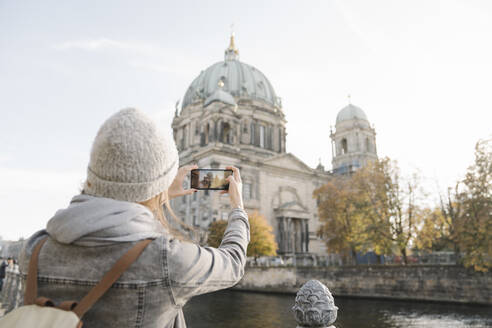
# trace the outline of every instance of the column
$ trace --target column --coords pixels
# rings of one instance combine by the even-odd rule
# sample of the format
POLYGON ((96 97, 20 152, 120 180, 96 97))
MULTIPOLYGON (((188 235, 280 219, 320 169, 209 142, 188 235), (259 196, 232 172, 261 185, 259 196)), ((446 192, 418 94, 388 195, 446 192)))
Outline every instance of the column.
POLYGON ((285 235, 284 218, 282 217, 277 217, 278 225, 278 240, 279 252, 281 253, 285 253, 285 235))
POLYGON ((305 237, 306 235, 305 242, 305 251, 308 252, 309 252, 309 221, 307 218, 304 222, 305 230, 305 237))

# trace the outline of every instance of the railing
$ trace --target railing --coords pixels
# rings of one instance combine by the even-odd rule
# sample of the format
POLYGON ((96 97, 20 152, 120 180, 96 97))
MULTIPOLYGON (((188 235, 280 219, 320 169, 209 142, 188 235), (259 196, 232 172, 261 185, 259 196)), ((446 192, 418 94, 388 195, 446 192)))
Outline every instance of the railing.
POLYGON ((247 259, 247 266, 271 267, 294 266, 340 266, 343 264, 341 256, 338 254, 319 255, 309 254, 295 254, 297 255, 287 254, 289 255, 275 256, 264 256, 256 258, 251 257, 247 259))
MULTIPOLYGON (((459 263, 459 259, 456 253, 452 252, 436 252, 428 253, 420 252, 422 253, 417 253, 407 256, 407 260, 408 264, 425 264, 448 265, 455 265, 459 263)), ((403 259, 401 256, 393 255, 391 256, 385 256, 383 261, 387 264, 403 264, 403 259)))
MULTIPOLYGON (((345 259, 339 254, 332 253, 326 255, 304 254, 293 254, 278 256, 264 256, 256 258, 248 258, 247 265, 253 267, 267 267, 302 266, 319 266, 323 267, 334 266, 353 265, 357 264, 362 265, 398 265, 404 263, 402 256, 392 255, 377 256, 370 253, 358 255, 356 261, 350 258, 349 260, 345 259)), ((458 256, 453 252, 441 252, 425 253, 415 253, 407 256, 408 265, 455 265, 459 263, 458 256)))

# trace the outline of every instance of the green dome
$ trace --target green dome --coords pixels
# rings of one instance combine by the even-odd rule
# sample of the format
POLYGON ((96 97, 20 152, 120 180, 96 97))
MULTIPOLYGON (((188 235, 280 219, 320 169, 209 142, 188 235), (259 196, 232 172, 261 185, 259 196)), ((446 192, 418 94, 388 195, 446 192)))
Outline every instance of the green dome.
POLYGON ((276 95, 272 85, 263 73, 254 67, 243 62, 239 61, 239 53, 234 44, 234 39, 231 35, 231 44, 225 52, 225 59, 212 65, 203 71, 196 77, 187 90, 182 103, 182 107, 184 108, 196 102, 209 99, 213 95, 220 89, 234 97, 236 102, 240 99, 259 100, 273 106, 281 107, 280 99, 276 95))

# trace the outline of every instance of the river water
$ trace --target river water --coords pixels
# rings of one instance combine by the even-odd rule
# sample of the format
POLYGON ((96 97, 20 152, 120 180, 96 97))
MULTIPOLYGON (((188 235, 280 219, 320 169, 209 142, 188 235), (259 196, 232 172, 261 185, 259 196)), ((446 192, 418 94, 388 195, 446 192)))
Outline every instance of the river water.
MULTIPOLYGON (((337 328, 464 328, 477 328, 492 327, 492 307, 439 303, 340 298, 335 298, 335 304, 339 307, 337 320, 334 325, 337 328)), ((291 309, 296 295, 280 294, 265 294, 226 290, 218 292, 195 297, 184 307, 184 313, 189 328, 211 327, 216 328, 248 328, 252 327, 271 328, 295 328, 296 324, 291 309)))

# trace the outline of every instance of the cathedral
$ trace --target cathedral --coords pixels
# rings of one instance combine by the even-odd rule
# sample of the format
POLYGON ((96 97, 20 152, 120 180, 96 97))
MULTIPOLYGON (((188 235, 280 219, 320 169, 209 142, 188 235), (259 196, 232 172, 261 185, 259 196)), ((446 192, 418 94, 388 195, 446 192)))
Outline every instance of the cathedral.
MULTIPOLYGON (((317 235, 318 226, 317 203, 313 196, 313 191, 328 181, 335 174, 347 174, 362 166, 369 160, 377 158, 374 129, 361 109, 351 104, 341 109, 336 118, 335 131, 331 131, 332 153, 332 171, 326 171, 321 164, 316 168, 311 168, 293 154, 286 152, 286 118, 282 108, 281 99, 277 96, 271 83, 260 70, 239 60, 239 53, 232 34, 229 45, 224 54, 224 59, 203 70, 193 81, 185 93, 180 110, 177 105, 172 125, 175 140, 179 151, 180 165, 196 163, 201 168, 222 168, 232 164, 240 169, 243 182, 243 196, 245 209, 249 213, 258 212, 266 217, 275 232, 279 255, 326 254, 326 245, 317 235)), ((171 206, 185 223, 205 232, 211 222, 227 218, 230 206, 228 196, 212 191, 202 191, 172 201, 171 206)))

